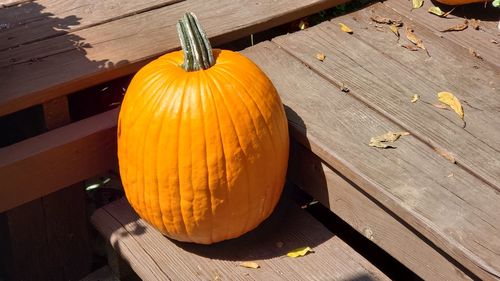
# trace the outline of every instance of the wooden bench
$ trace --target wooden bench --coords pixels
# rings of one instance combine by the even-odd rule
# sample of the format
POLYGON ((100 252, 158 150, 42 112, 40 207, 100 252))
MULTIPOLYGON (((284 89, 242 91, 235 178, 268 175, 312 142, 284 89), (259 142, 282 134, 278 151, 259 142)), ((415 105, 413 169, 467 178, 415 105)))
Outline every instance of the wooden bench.
POLYGON ((142 280, 389 280, 386 276, 345 243, 288 198, 284 196, 271 217, 254 230, 239 238, 207 246, 173 241, 165 237, 137 216, 125 199, 114 202, 93 213, 92 221, 101 234, 110 242, 117 254, 125 260, 142 280), (300 258, 287 257, 285 253, 304 246, 310 246, 314 252, 300 258), (241 262, 249 261, 257 263, 260 267, 256 269, 242 267, 241 262))
MULTIPOLYGON (((358 231, 422 278, 428 280, 495 280, 500 278, 500 212, 500 159, 499 70, 497 18, 494 11, 481 5, 465 9, 459 8, 446 20, 427 13, 430 2, 412 12, 407 1, 389 0, 295 33, 281 36, 246 49, 242 52, 257 63, 273 81, 285 104, 293 143, 289 168, 289 180, 313 196, 358 231), (433 106, 440 91, 450 91, 460 99, 465 111, 466 128, 456 113, 433 106), (406 131, 411 134, 398 140, 395 149, 382 150, 368 146, 370 138, 388 131, 406 131), (405 39, 404 27, 411 27, 423 41, 428 51, 411 51, 400 46, 410 43, 405 39), (441 33, 446 27, 463 22, 462 16, 482 19, 479 31, 470 27, 462 32, 441 33), (399 40, 386 25, 374 23, 370 18, 374 15, 403 20, 399 40), (338 22, 353 28, 354 34, 347 34, 339 29, 338 22), (322 62, 315 57, 318 52, 327 55, 322 62), (409 102, 414 94, 420 95, 420 101, 409 102)), ((39 217, 46 203, 29 204, 30 216, 19 215, 22 205, 115 166, 115 130, 118 108, 74 123, 65 115, 65 96, 77 90, 131 73, 160 54, 178 48, 173 26, 175 20, 186 8, 196 12, 216 45, 302 16, 339 3, 334 1, 277 1, 261 2, 250 9, 242 9, 233 1, 220 1, 215 4, 202 1, 155 1, 153 5, 93 6, 89 9, 109 11, 105 13, 87 13, 88 6, 73 7, 78 13, 69 11, 45 0, 0 9, 0 18, 7 14, 8 9, 21 9, 11 17, 19 20, 29 6, 41 13, 53 9, 48 25, 74 22, 56 31, 39 26, 48 36, 21 35, 13 46, 0 39, 0 87, 5 92, 0 97, 0 114, 4 115, 42 103, 47 124, 57 128, 35 137, 0 149, 0 212, 5 211, 3 220, 14 221, 18 218, 31 228, 10 228, 10 237, 22 234, 24 240, 43 241, 43 224, 29 224, 33 217, 39 217), (33 176, 22 176, 32 170, 33 176), (75 13, 82 19, 73 19, 75 13)), ((152 279, 179 274, 198 274, 195 267, 183 267, 183 258, 191 258, 203 265, 200 274, 212 279, 211 271, 217 269, 223 274, 277 274, 273 269, 291 266, 292 260, 258 258, 262 271, 239 268, 234 258, 208 262, 207 256, 197 255, 160 236, 141 222, 122 200, 95 212, 94 222, 141 276, 152 279), (155 266, 155 262, 165 263, 169 257, 150 248, 151 241, 157 242, 180 258, 175 268, 155 266), (137 251, 150 258, 143 264, 131 255, 137 251), (141 226, 147 235, 131 234, 130 227, 141 226), (136 247, 129 251, 122 251, 125 246, 136 247)), ((331 263, 340 266, 348 256, 355 262, 346 267, 342 277, 373 271, 362 269, 367 262, 294 206, 285 221, 296 218, 315 228, 324 241, 298 239, 293 241, 314 243, 319 254, 304 257, 307 265, 327 255, 332 257, 331 263), (328 247, 344 248, 345 256, 333 256, 328 247)), ((25 251, 17 254, 17 261, 30 256, 30 248, 21 248, 25 251)), ((27 26, 35 28, 39 23, 26 19, 27 26)), ((283 251, 273 248, 273 257, 282 256, 283 251)), ((50 235, 58 236, 53 221, 50 235)), ((305 236, 307 229, 298 232, 305 236)))
POLYGON ((196 12, 205 25, 215 44, 222 44, 314 13, 342 2, 317 0, 295 1, 266 1, 247 4, 242 1, 218 1, 214 3, 198 0, 102 1, 0 0, 0 120, 15 120, 4 125, 21 131, 29 124, 33 124, 27 138, 0 148, 0 233, 5 234, 8 239, 1 238, 0 247, 5 255, 0 256, 0 276, 5 274, 14 280, 76 280, 90 270, 90 247, 84 190, 81 181, 116 167, 116 107, 82 120, 75 120, 68 97, 76 92, 112 79, 133 73, 146 63, 161 54, 179 48, 179 43, 174 26, 178 18, 187 10, 196 12), (24 121, 18 116, 29 116, 24 121))

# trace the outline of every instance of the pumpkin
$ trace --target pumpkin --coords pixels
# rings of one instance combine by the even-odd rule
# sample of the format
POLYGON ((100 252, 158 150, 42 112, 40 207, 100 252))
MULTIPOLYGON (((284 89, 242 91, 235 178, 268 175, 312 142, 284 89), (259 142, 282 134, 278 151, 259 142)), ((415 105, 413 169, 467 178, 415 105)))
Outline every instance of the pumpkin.
POLYGON ((287 121, 281 100, 270 80, 254 63, 241 54, 226 50, 213 50, 196 17, 188 12, 177 24, 182 50, 169 53, 151 62, 138 71, 128 87, 120 111, 118 125, 118 156, 120 173, 126 197, 137 214, 166 236, 176 240, 207 244, 237 237, 255 228, 271 214, 280 197, 284 185, 288 159, 289 142, 287 121))

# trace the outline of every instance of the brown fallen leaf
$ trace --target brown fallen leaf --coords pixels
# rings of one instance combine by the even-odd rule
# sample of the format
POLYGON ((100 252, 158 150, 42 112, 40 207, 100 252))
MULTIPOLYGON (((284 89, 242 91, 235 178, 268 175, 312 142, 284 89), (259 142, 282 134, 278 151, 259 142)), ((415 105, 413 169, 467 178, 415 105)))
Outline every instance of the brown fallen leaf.
POLYGON ((454 157, 451 153, 443 149, 437 148, 439 147, 434 147, 434 150, 440 155, 451 162, 451 163, 455 164, 456 162, 455 158, 454 157))
POLYGON ((420 99, 418 98, 420 98, 418 94, 414 94, 411 100, 411 103, 414 103, 420 99))
POLYGON ((447 28, 443 30, 440 31, 442 32, 449 32, 458 31, 462 31, 466 29, 467 29, 468 25, 468 20, 465 20, 464 23, 458 24, 455 25, 447 28))
POLYGON ((260 268, 260 265, 254 262, 250 262, 246 261, 247 262, 243 262, 239 263, 239 266, 247 268, 257 269, 260 268))
POLYGON ((477 51, 470 47, 469 48, 469 53, 475 57, 482 60, 483 59, 481 55, 478 53, 477 52, 477 51))
POLYGON ((375 15, 371 17, 371 20, 377 23, 382 24, 394 25, 398 27, 402 26, 403 24, 404 23, 400 20, 395 20, 388 18, 383 17, 378 15, 375 15))
POLYGON ((405 48, 411 51, 417 51, 420 49, 414 45, 408 44, 404 44, 400 46, 404 48, 405 48))
POLYGON ((395 25, 390 25, 390 29, 392 33, 394 33, 397 37, 399 41, 400 36, 398 27, 395 25))
POLYGON ((287 256, 290 257, 295 258, 304 256, 308 254, 308 253, 315 252, 309 247, 302 247, 293 250, 287 253, 287 256))
POLYGON ((324 61, 326 57, 324 53, 318 53, 317 52, 316 57, 319 61, 324 61))
POLYGON ((405 136, 411 134, 408 132, 387 132, 385 134, 373 137, 370 140, 369 146, 375 147, 378 148, 384 148, 382 149, 389 148, 396 148, 396 147, 390 144, 398 140, 401 136, 405 136))
POLYGON ((349 27, 342 23, 339 23, 340 29, 344 32, 351 34, 353 34, 353 29, 352 31, 349 27))
POLYGON ((440 92, 439 91, 438 96, 439 101, 447 105, 455 111, 459 116, 463 121, 464 119, 464 114, 462 106, 460 102, 452 93, 448 92, 440 92))
POLYGON ((414 34, 414 30, 412 28, 408 27, 405 28, 406 32, 406 38, 411 42, 421 49, 426 51, 429 56, 430 56, 428 52, 423 43, 422 39, 421 39, 414 34))
POLYGON ((422 7, 422 6, 424 2, 424 0, 412 0, 412 11, 413 9, 417 9, 421 7, 422 7))
POLYGON ((433 6, 428 9, 428 12, 438 16, 441 17, 443 17, 445 14, 439 7, 433 6))
POLYGON ((473 29, 478 30, 480 29, 480 26, 481 20, 474 19, 470 19, 469 22, 470 25, 473 29))

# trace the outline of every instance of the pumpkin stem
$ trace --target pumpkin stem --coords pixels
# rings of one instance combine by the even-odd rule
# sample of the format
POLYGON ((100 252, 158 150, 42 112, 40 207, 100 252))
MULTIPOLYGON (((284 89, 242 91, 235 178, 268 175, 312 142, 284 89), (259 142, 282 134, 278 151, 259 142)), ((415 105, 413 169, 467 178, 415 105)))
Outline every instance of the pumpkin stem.
POLYGON ((181 43, 181 45, 184 55, 184 62, 182 66, 185 71, 197 71, 201 69, 207 69, 214 65, 215 61, 211 46, 209 41, 196 16, 192 13, 188 12, 177 23, 177 29, 181 43))

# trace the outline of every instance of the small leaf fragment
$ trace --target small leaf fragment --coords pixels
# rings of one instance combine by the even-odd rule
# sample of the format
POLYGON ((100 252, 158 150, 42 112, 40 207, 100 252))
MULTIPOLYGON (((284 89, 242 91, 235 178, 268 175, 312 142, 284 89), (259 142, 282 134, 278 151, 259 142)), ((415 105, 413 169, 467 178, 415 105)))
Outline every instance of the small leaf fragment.
POLYGON ((287 253, 287 256, 290 257, 295 258, 304 256, 313 251, 310 247, 301 247, 296 249, 295 249, 287 253))
POLYGON ((243 262, 239 263, 239 266, 247 268, 257 269, 260 268, 260 265, 254 262, 250 262, 246 261, 247 262, 243 262))
POLYGON ((464 23, 458 24, 455 25, 447 28, 443 30, 440 31, 443 32, 449 32, 458 31, 462 31, 466 29, 467 29, 468 25, 468 21, 466 20, 465 19, 464 23))
POLYGON ((400 36, 398 27, 395 25, 390 25, 390 29, 392 32, 393 33, 397 36, 397 37, 399 41, 400 36))
POLYGON ((412 11, 413 9, 417 9, 421 7, 422 7, 422 6, 424 2, 424 0, 412 0, 412 11))
POLYGON ((350 92, 350 90, 347 86, 346 87, 344 83, 341 83, 341 87, 340 88, 342 92, 346 93, 350 92))
POLYGON ((382 24, 394 25, 398 27, 402 26, 403 24, 404 23, 400 20, 395 20, 388 18, 383 17, 378 15, 375 15, 371 17, 371 20, 377 23, 382 24))
POLYGON ((455 111, 463 121, 464 118, 464 114, 462 106, 460 102, 452 93, 448 92, 440 92, 439 91, 438 96, 439 101, 447 105, 455 111))
POLYGON ((433 6, 428 9, 428 12, 441 17, 445 15, 445 14, 439 7, 433 6))
POLYGON ((446 18, 450 13, 454 11, 456 7, 453 7, 452 9, 445 13, 442 17, 446 18))
POLYGON ((470 47, 469 48, 469 53, 475 57, 479 59, 483 59, 481 55, 478 53, 477 52, 477 51, 470 47))
POLYGON ((414 103, 420 99, 418 98, 420 98, 418 94, 414 94, 411 100, 411 103, 414 103))
POLYGON ((389 148, 396 148, 396 147, 390 144, 398 140, 401 136, 405 136, 411 134, 408 132, 387 132, 385 134, 373 137, 370 140, 369 146, 375 147, 378 148, 384 148, 382 149, 389 148))
POLYGON ((437 147, 434 147, 434 150, 440 155, 455 165, 456 161, 453 155, 449 152, 445 150, 441 149, 437 147))
POLYGON ((301 19, 299 22, 298 26, 300 30, 303 30, 309 26, 308 21, 305 19, 301 19))
POLYGON ((405 48, 411 51, 417 51, 420 49, 414 45, 408 44, 404 44, 400 46, 404 48, 405 48))
POLYGON ((451 173, 446 176, 449 178, 454 176, 454 173, 451 173))
POLYGON ((469 22, 470 25, 473 29, 478 30, 480 29, 480 26, 481 20, 474 19, 470 19, 469 22))
POLYGON ((317 53, 316 55, 316 59, 318 59, 320 61, 324 61, 326 57, 324 53, 317 53))
POLYGON ((342 23, 339 23, 340 29, 344 32, 351 34, 353 34, 353 32, 349 27, 342 23))

